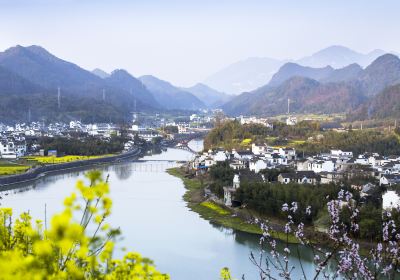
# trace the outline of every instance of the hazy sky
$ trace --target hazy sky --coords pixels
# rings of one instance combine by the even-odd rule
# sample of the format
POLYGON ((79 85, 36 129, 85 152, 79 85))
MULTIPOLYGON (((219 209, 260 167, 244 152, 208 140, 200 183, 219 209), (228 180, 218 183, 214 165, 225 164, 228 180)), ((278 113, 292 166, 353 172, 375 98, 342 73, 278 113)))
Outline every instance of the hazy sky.
POLYGON ((331 45, 338 44, 363 52, 378 48, 390 51, 400 51, 400 0, 381 0, 377 1, 355 0, 278 0, 274 1, 264 0, 229 1, 207 0, 197 1, 107 0, 0 0, 0 51, 15 45, 41 45, 56 55, 90 70, 97 67, 110 71, 116 68, 124 68, 134 75, 152 74, 177 85, 188 86, 202 80, 214 72, 234 62, 253 56, 263 56, 277 58, 299 58, 331 45))

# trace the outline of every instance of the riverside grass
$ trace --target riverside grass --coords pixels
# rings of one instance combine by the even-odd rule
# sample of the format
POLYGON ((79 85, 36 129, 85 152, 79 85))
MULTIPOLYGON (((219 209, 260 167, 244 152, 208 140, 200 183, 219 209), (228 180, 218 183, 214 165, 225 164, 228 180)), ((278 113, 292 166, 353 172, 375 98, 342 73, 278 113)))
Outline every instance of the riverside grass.
MULTIPOLYGON (((185 187, 187 190, 183 198, 188 203, 188 207, 193 211, 199 214, 203 218, 213 223, 236 230, 248 233, 261 235, 262 231, 258 225, 249 223, 241 218, 234 215, 228 208, 224 208, 213 202, 209 201, 204 201, 203 192, 204 188, 201 183, 200 179, 194 178, 193 179, 185 177, 185 171, 180 168, 171 168, 166 171, 171 175, 180 178, 183 182, 185 187)), ((271 231, 271 236, 276 239, 286 241, 287 236, 284 232, 271 231)), ((293 235, 289 235, 288 239, 289 243, 298 244, 299 242, 293 235)))

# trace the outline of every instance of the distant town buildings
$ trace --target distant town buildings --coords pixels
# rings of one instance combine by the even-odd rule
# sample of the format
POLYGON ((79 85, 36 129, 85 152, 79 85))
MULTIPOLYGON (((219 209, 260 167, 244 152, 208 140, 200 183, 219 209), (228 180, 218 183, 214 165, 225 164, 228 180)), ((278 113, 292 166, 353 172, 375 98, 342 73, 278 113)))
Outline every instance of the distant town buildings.
MULTIPOLYGON (((227 162, 232 169, 236 172, 234 185, 240 181, 240 176, 245 172, 253 172, 253 174, 261 174, 261 178, 265 181, 263 174, 263 170, 275 169, 286 170, 278 175, 277 182, 283 184, 289 184, 293 183, 300 184, 322 185, 332 183, 337 183, 355 177, 370 178, 379 181, 379 185, 391 186, 400 184, 400 156, 382 156, 376 153, 369 153, 361 154, 355 157, 351 151, 332 150, 328 153, 323 153, 299 159, 294 148, 273 147, 266 144, 257 144, 253 143, 250 150, 236 151, 235 149, 228 151, 222 149, 214 150, 210 150, 199 155, 191 162, 191 167, 198 173, 203 173, 207 172, 209 168, 215 165, 219 162, 227 162)), ((231 206, 235 192, 235 187, 227 185, 224 189, 224 201, 227 206, 231 206)), ((371 183, 356 187, 360 192, 363 197, 368 198, 369 194, 377 185, 371 183)))

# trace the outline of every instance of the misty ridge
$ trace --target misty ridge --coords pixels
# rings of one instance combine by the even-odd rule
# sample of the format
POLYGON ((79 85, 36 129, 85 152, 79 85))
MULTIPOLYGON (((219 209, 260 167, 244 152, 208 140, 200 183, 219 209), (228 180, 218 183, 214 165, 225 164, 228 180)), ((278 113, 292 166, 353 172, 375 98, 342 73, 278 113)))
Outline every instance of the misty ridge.
POLYGON ((156 112, 161 111, 194 111, 221 108, 230 116, 249 115, 271 116, 286 113, 287 98, 293 100, 292 113, 347 113, 349 118, 354 119, 383 118, 397 116, 400 102, 398 91, 400 80, 400 61, 397 55, 378 50, 363 54, 341 46, 332 46, 296 61, 280 60, 265 58, 251 58, 231 65, 191 87, 180 87, 151 75, 135 77, 122 68, 108 73, 98 68, 90 72, 73 63, 60 59, 40 46, 17 46, 8 49, 0 54, 0 117, 6 121, 25 121, 29 110, 32 119, 70 120, 78 118, 84 121, 107 121, 122 122, 128 120, 132 111, 156 112), (58 89, 60 89, 62 106, 58 107, 57 101, 58 89), (385 103, 389 95, 391 104, 385 103), (250 89, 242 93, 242 89, 250 89))

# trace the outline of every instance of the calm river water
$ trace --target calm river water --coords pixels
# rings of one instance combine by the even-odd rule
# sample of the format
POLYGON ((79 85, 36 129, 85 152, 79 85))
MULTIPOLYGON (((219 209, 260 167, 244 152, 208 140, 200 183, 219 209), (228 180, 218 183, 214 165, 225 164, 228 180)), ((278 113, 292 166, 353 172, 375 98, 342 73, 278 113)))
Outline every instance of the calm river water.
MULTIPOLYGON (((109 220, 110 225, 121 227, 123 239, 118 244, 118 248, 125 247, 129 250, 136 251, 154 260, 156 265, 159 270, 170 274, 172 279, 187 280, 219 279, 219 272, 222 267, 229 267, 238 279, 244 273, 247 279, 258 279, 255 267, 249 262, 249 255, 251 251, 258 253, 258 236, 239 232, 213 225, 199 217, 198 213, 190 212, 182 198, 185 190, 181 180, 166 173, 165 169, 176 166, 175 160, 189 160, 193 155, 183 150, 170 149, 160 154, 147 155, 143 158, 144 162, 129 162, 108 166, 96 167, 110 176, 111 196, 113 200, 113 213, 109 220)), ((85 171, 72 171, 47 176, 33 183, 19 185, 17 189, 1 193, 1 206, 6 207, 12 207, 17 214, 23 211, 29 211, 34 218, 44 220, 44 208, 46 203, 48 216, 62 209, 63 199, 74 190, 76 181, 83 178, 85 171)), ((311 252, 302 248, 302 260, 304 268, 307 274, 312 275, 314 270, 311 252)), ((296 266, 293 279, 300 279, 301 271, 296 259, 292 259, 292 264, 296 266)), ((190 144, 192 148, 201 149, 202 142, 195 141, 190 144)), ((121 256, 122 252, 117 252, 117 257, 121 256)))

